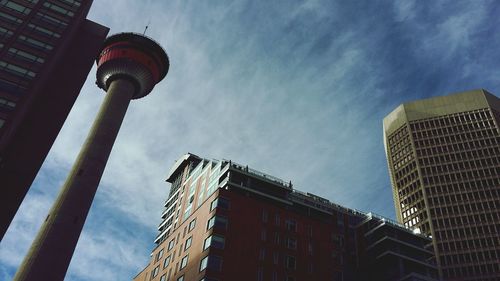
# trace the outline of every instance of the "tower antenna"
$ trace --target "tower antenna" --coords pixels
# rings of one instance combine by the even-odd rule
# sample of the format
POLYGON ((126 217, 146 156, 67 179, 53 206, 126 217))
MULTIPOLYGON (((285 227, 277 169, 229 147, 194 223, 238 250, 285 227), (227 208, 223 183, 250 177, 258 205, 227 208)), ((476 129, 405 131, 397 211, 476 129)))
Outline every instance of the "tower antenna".
POLYGON ((151 20, 150 19, 145 27, 143 34, 144 36, 150 24, 151 20))

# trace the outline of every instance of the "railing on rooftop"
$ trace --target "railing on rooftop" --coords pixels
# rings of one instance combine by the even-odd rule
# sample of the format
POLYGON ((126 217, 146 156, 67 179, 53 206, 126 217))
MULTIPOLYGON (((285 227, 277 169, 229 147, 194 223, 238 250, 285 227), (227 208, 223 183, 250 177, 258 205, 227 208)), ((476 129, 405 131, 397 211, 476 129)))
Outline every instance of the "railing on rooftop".
MULTIPOLYGON (((240 170, 257 176, 276 183, 290 190, 292 189, 291 184, 292 183, 288 183, 281 179, 270 175, 259 171, 248 167, 249 166, 242 165, 238 163, 231 161, 230 162, 232 167, 233 167, 240 170)), ((225 160, 223 161, 227 161, 229 160, 225 160)))
POLYGON ((316 207, 330 212, 334 210, 342 212, 347 214, 354 215, 362 217, 366 217, 368 215, 364 212, 359 210, 345 207, 313 194, 304 192, 294 189, 292 193, 289 195, 291 199, 298 199, 303 202, 307 203, 312 204, 316 207))
POLYGON ((328 212, 332 212, 334 210, 349 214, 358 216, 363 217, 367 216, 366 212, 350 208, 348 208, 332 202, 327 199, 321 197, 310 193, 303 192, 293 188, 291 182, 288 183, 281 179, 267 174, 240 164, 229 160, 223 160, 231 163, 232 167, 268 180, 278 184, 284 187, 290 191, 289 195, 289 199, 294 199, 310 205, 328 212))
POLYGON ((417 235, 428 238, 431 238, 426 235, 421 233, 418 233, 413 230, 415 229, 413 229, 402 224, 392 219, 370 212, 368 213, 367 214, 368 218, 376 218, 383 221, 388 224, 390 224, 390 225, 401 229, 411 233, 417 235))

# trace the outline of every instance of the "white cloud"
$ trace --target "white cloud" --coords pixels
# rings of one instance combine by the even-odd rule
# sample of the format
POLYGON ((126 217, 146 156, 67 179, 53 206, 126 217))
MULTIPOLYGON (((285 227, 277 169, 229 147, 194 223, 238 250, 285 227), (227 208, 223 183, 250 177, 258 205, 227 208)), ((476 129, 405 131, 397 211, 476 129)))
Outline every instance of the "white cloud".
MULTIPOLYGON (((156 40, 165 48, 171 59, 171 69, 166 78, 145 98, 132 101, 106 168, 104 175, 68 273, 68 280, 116 280, 131 279, 147 262, 169 185, 164 181, 167 172, 177 157, 189 151, 208 158, 227 158, 292 182, 298 188, 349 206, 393 216, 393 206, 382 143, 381 120, 395 105, 413 96, 398 96, 400 88, 411 88, 417 83, 414 77, 401 81, 399 61, 385 61, 390 59, 403 60, 397 48, 387 55, 387 50, 393 43, 389 39, 406 39, 408 34, 391 33, 398 20, 404 20, 404 26, 413 31, 417 44, 408 52, 420 55, 423 48, 433 56, 448 55, 447 44, 456 52, 477 43, 470 37, 481 28, 480 19, 485 13, 481 7, 471 11, 457 11, 442 20, 427 34, 420 29, 421 16, 413 5, 395 7, 397 14, 394 22, 388 21, 394 11, 366 4, 366 11, 337 2, 329 6, 328 1, 308 1, 283 9, 283 3, 231 2, 227 4, 180 1, 94 1, 90 19, 112 27, 111 33, 126 31, 142 32, 144 25, 151 21, 147 34, 156 40)), ((104 95, 95 85, 93 71, 11 228, 0 245, 0 277, 11 274, 24 255, 36 230, 44 218, 54 196, 76 156, 104 95)), ((413 65, 402 65, 416 72, 413 65)))

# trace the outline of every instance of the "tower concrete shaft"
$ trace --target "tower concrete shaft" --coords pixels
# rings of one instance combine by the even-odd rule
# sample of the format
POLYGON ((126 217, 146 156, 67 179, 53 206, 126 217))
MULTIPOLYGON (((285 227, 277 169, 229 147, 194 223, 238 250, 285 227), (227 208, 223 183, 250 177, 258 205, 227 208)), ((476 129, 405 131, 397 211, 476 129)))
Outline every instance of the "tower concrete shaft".
POLYGON ((136 99, 148 95, 157 83, 165 77, 168 71, 169 65, 168 57, 160 45, 145 36, 131 33, 122 33, 108 37, 97 60, 97 85, 108 92, 87 138, 74 165, 53 206, 16 274, 14 280, 29 280, 54 281, 63 280, 70 262, 86 218, 89 211, 107 161, 122 122, 131 99, 136 99))
POLYGON ((134 93, 134 86, 129 80, 120 79, 112 82, 108 90, 104 101, 95 120, 88 136, 69 175, 30 249, 13 280, 63 280, 65 275, 98 186, 113 145, 131 99, 134 93))

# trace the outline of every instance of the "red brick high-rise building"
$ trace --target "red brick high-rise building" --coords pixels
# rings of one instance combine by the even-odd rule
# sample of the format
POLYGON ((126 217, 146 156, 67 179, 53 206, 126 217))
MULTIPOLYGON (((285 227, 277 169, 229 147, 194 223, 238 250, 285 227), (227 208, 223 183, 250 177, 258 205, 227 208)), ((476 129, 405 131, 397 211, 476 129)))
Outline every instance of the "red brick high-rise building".
POLYGON ((0 240, 7 229, 61 128, 83 85, 105 38, 109 29, 86 19, 92 0, 1 0, 0 5, 0 183, 2 195, 0 197, 0 240))
POLYGON ((415 234, 403 226, 384 218, 343 207, 317 196, 295 190, 290 183, 230 161, 206 160, 192 154, 187 154, 176 162, 166 180, 171 183, 170 193, 166 202, 150 263, 135 277, 134 281, 179 281, 270 280, 274 281, 331 280, 436 280, 437 270, 432 263, 433 253, 427 248, 432 241, 425 236, 415 234))

